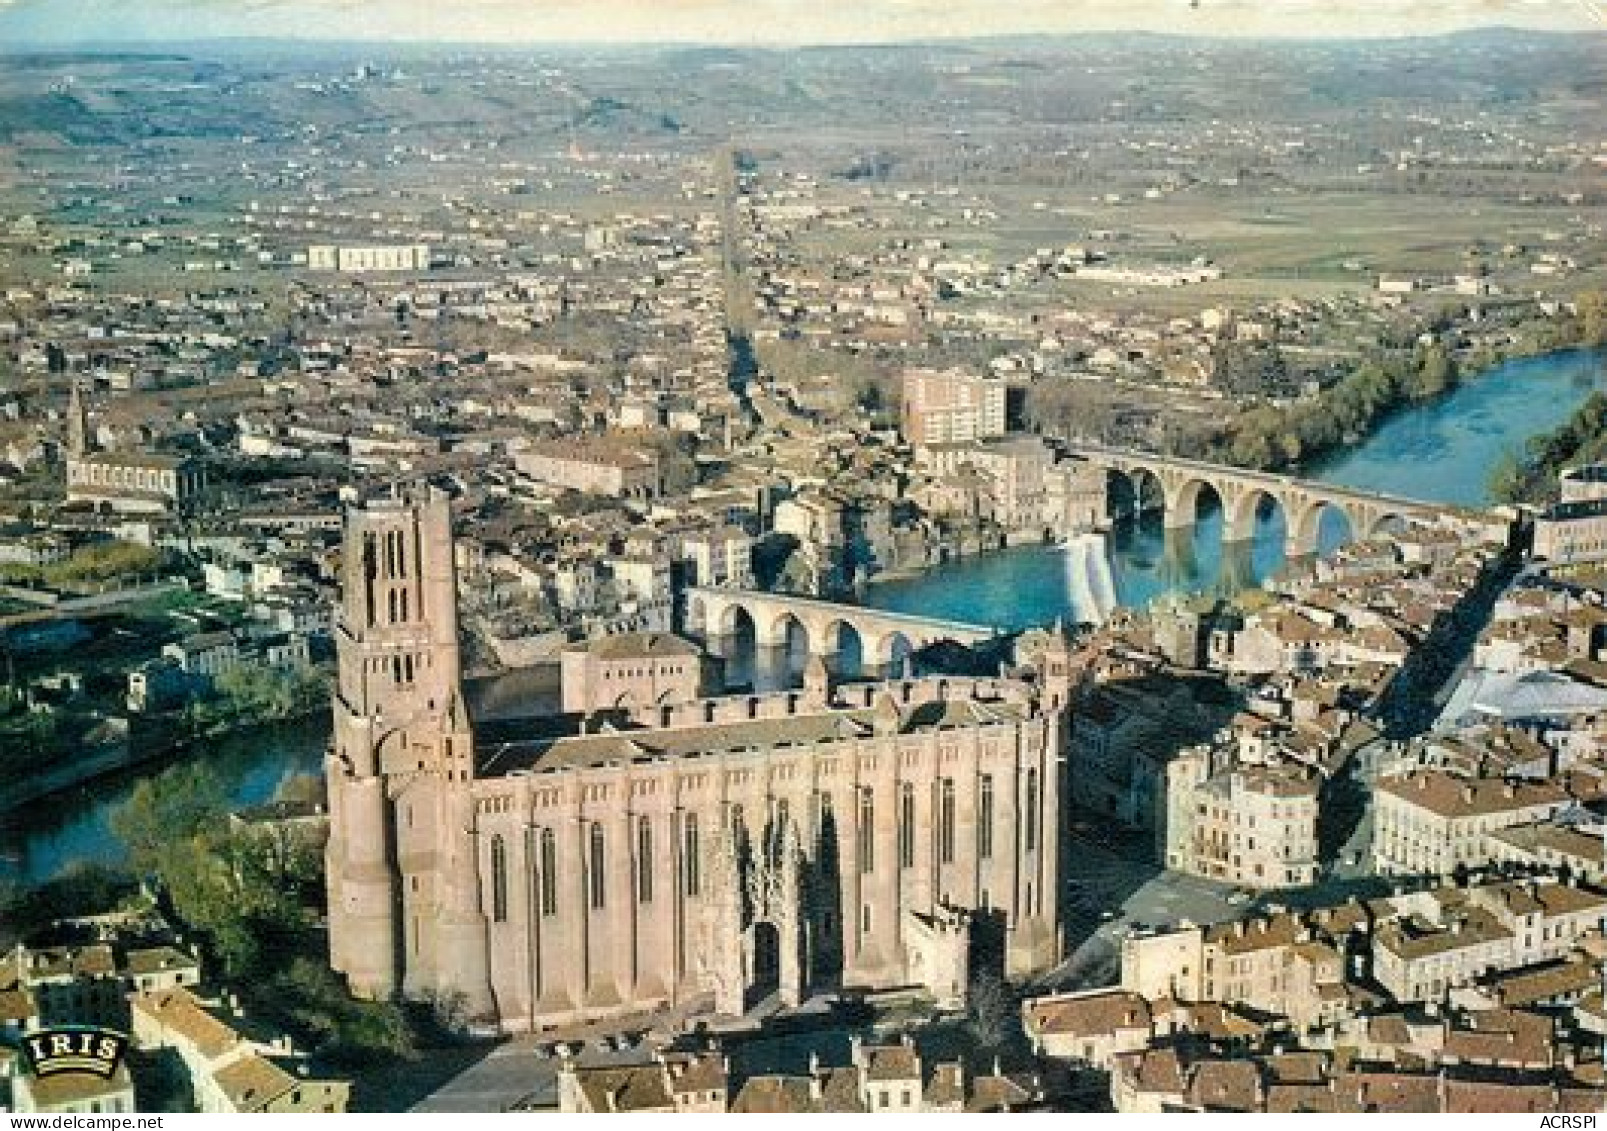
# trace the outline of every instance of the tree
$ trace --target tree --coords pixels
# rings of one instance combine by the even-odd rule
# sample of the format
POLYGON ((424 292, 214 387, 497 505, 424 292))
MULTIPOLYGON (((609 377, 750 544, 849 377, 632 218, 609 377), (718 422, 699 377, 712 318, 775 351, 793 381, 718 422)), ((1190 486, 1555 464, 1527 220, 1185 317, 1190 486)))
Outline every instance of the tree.
POLYGON ((1014 1034, 1017 1015, 1017 1002, 1011 988, 998 973, 988 970, 977 974, 973 979, 970 991, 967 1025, 979 1049, 986 1051, 996 1051, 1008 1044, 1014 1034))
POLYGON ((1598 290, 1583 293, 1577 296, 1575 304, 1581 328, 1580 333, 1582 343, 1588 346, 1596 346, 1607 345, 1607 292, 1598 290))
POLYGON ((220 784, 204 762, 175 767, 156 777, 142 780, 135 788, 127 801, 111 814, 111 830, 128 846, 131 861, 137 871, 145 875, 160 874, 175 843, 187 840, 216 825, 223 816, 223 796, 220 784))
POLYGON ((317 853, 310 844, 288 844, 268 830, 239 829, 231 826, 220 786, 205 764, 182 765, 141 783, 111 818, 112 831, 127 845, 133 865, 140 874, 157 878, 179 918, 205 935, 230 975, 244 975, 258 969, 265 948, 303 925, 307 900, 317 890, 321 873, 317 853))
POLYGON ((1508 451, 1501 455, 1491 470, 1487 484, 1491 495, 1496 501, 1504 503, 1521 502, 1526 492, 1527 471, 1523 463, 1513 452, 1508 451))
POLYGON ((1456 366, 1442 343, 1435 342, 1422 351, 1417 361, 1417 370, 1412 389, 1414 396, 1425 398, 1437 395, 1445 391, 1456 382, 1456 366))
POLYGON ((316 1041, 320 1053, 349 1064, 360 1064, 380 1059, 416 1057, 413 1035, 404 1014, 394 1003, 353 1001, 340 980, 326 965, 301 955, 272 977, 270 987, 274 998, 282 1003, 287 1015, 316 1041))
POLYGON ((1212 351, 1212 383, 1236 395, 1261 396, 1280 395, 1290 391, 1288 367, 1282 352, 1274 345, 1261 345, 1237 341, 1222 341, 1212 351))

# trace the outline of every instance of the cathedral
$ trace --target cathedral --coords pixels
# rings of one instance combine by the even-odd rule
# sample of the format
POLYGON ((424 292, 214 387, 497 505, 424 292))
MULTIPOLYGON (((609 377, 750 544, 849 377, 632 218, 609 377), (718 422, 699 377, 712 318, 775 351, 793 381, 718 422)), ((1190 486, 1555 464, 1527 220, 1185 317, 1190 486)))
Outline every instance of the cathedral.
POLYGON ((920 986, 942 1005, 963 1006, 971 975, 988 963, 1013 979, 1048 970, 1059 961, 1057 850, 1064 719, 1076 676, 1063 642, 1045 650, 1036 678, 923 677, 833 686, 817 662, 794 692, 709 698, 654 709, 639 725, 591 721, 557 737, 543 731, 478 736, 462 697, 450 509, 445 495, 431 491, 355 506, 346 520, 332 747, 327 762, 331 823, 327 860, 331 960, 359 995, 453 1002, 508 1033, 656 1011, 737 1014, 772 996, 789 1005, 820 991, 920 986))

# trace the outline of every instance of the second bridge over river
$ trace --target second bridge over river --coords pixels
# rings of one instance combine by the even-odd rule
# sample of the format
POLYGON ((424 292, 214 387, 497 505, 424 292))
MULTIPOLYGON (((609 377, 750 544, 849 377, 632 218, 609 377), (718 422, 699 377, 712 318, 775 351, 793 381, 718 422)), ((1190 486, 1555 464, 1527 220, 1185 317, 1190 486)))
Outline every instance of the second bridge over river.
POLYGON ((985 642, 1001 634, 994 627, 893 612, 787 594, 714 587, 691 587, 686 590, 685 632, 707 644, 736 639, 747 620, 758 648, 784 648, 795 627, 802 632, 809 655, 832 657, 842 651, 845 628, 858 638, 862 663, 887 668, 917 650, 946 639, 967 645, 985 642))
POLYGON ((1150 509, 1159 502, 1167 528, 1188 528, 1195 524, 1202 495, 1215 494, 1223 514, 1223 541, 1233 543, 1247 542, 1254 536, 1258 512, 1273 504, 1284 513, 1286 557, 1315 555, 1323 513, 1332 509, 1344 517, 1353 539, 1367 540, 1388 533, 1412 520, 1435 521, 1452 515, 1468 516, 1463 509, 1286 476, 1134 451, 1086 445, 1070 445, 1068 453, 1126 479, 1131 485, 1136 507, 1150 509))

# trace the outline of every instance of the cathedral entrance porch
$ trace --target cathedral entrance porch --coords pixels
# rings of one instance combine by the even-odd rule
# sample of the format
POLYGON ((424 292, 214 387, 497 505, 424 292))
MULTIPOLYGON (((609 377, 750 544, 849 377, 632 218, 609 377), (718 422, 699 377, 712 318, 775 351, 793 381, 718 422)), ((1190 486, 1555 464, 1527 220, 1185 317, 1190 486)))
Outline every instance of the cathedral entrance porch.
MULTIPOLYGON (((748 981, 744 1005, 750 1010, 782 989, 781 939, 779 930, 771 922, 758 922, 751 929, 748 981)), ((796 1002, 796 986, 792 995, 796 1002)))

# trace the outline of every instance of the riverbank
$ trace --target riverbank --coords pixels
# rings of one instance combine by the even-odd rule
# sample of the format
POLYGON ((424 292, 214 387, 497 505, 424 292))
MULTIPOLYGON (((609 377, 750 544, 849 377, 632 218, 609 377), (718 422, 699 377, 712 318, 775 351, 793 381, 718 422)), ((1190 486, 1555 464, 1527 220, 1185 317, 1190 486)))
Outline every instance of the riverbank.
POLYGON ((1454 353, 1438 340, 1410 351, 1360 359, 1353 370, 1309 403, 1254 408, 1205 450, 1201 458, 1257 470, 1298 473, 1301 466, 1332 459, 1343 450, 1361 445, 1399 415, 1434 405, 1493 372, 1520 362, 1571 353, 1602 351, 1601 328, 1588 319, 1566 315, 1553 319, 1525 320, 1505 332, 1512 341, 1499 346, 1486 342, 1454 353))
POLYGON ((1530 437, 1521 453, 1512 453, 1492 470, 1489 481, 1490 493, 1502 503, 1539 505, 1556 501, 1560 493, 1559 476, 1563 470, 1607 461, 1607 392, 1596 392, 1567 421, 1552 431, 1530 437))
MULTIPOLYGON (((1514 360, 1460 385, 1456 391, 1393 416, 1365 442, 1307 470, 1309 478, 1367 491, 1476 508, 1493 504, 1485 488, 1489 470, 1504 450, 1554 428, 1595 390, 1607 388, 1607 349, 1572 350, 1514 360)), ((1094 619, 1093 611, 1079 607, 1076 568, 1054 547, 1018 547, 935 566, 915 577, 886 579, 863 590, 861 602, 873 608, 1020 627, 1056 620, 1094 619)), ((1107 556, 1118 605, 1140 609, 1168 591, 1226 596, 1271 577, 1283 563, 1285 517, 1275 509, 1258 515, 1251 544, 1224 561, 1220 510, 1207 503, 1190 538, 1171 537, 1153 514, 1116 523, 1109 535, 1107 556)), ((1319 552, 1329 553, 1350 535, 1340 515, 1326 511, 1319 532, 1319 552)))
POLYGON ((1491 472, 1515 451, 1524 451, 1532 437, 1548 435, 1570 418, 1595 392, 1607 391, 1607 346, 1588 349, 1567 349, 1533 357, 1515 359, 1465 382, 1454 392, 1395 415, 1378 427, 1364 444, 1313 463, 1307 474, 1339 485, 1462 506, 1491 506, 1502 502, 1491 490, 1491 472))
POLYGON ((92 785, 99 781, 138 770, 165 765, 225 738, 249 737, 270 729, 299 728, 310 724, 327 711, 327 705, 317 705, 293 714, 275 718, 245 717, 211 723, 203 732, 183 734, 169 726, 141 737, 138 729, 132 730, 126 742, 86 756, 74 756, 82 751, 62 751, 63 758, 53 765, 22 780, 0 786, 0 822, 25 806, 92 785))

